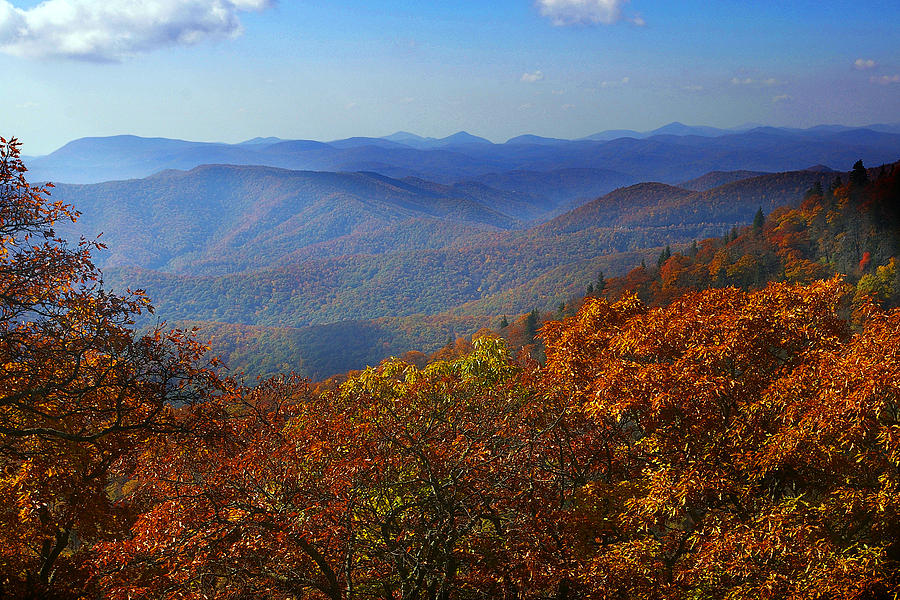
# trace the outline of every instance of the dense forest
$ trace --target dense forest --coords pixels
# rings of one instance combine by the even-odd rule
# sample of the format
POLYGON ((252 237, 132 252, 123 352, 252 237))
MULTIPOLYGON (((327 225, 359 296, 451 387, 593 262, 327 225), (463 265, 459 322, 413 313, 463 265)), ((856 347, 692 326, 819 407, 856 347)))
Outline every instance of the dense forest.
POLYGON ((410 351, 436 352, 451 338, 470 337, 487 324, 535 310, 544 314, 583 295, 587 281, 624 275, 642 260, 651 265, 667 244, 675 250, 748 224, 759 207, 768 215, 779 206, 797 207, 805 191, 818 184, 827 190, 857 158, 875 166, 900 157, 900 131, 895 126, 784 128, 750 126, 733 131, 673 124, 650 132, 612 131, 573 141, 523 135, 500 144, 463 133, 433 140, 403 133, 382 138, 356 137, 328 142, 258 138, 237 145, 127 136, 77 139, 47 156, 28 159, 32 181, 54 181, 54 199, 76 207, 82 214, 76 223, 58 222, 57 233, 64 239, 101 238, 107 250, 91 255, 107 290, 145 289, 156 313, 137 317, 137 327, 152 329, 159 318, 179 327, 200 327, 199 335, 234 373, 266 377, 290 368, 314 379, 361 368, 410 351))
MULTIPOLYGON (((369 365, 410 350, 436 351, 448 336, 475 334, 489 317, 548 310, 583 293, 583 281, 602 271, 609 277, 622 274, 643 260, 652 260, 668 244, 679 245, 724 233, 751 220, 755 210, 797 205, 804 191, 817 184, 829 188, 839 173, 817 169, 771 174, 737 173, 750 176, 733 182, 730 175, 712 174, 701 182, 687 182, 699 191, 660 183, 641 183, 614 190, 549 219, 581 191, 572 174, 515 172, 492 176, 495 186, 530 185, 527 195, 500 190, 478 183, 439 184, 413 179, 396 180, 372 173, 319 173, 223 165, 200 167, 188 172, 165 172, 145 179, 80 186, 59 184, 53 197, 84 212, 76 224, 60 223, 59 234, 69 238, 102 236, 109 249, 93 255, 108 289, 145 288, 162 318, 185 327, 197 327, 230 368, 255 376, 276 374, 285 365, 315 379, 369 365), (247 359, 255 339, 272 359, 265 363, 247 359), (527 225, 520 216, 543 214, 544 222, 527 225), (244 340, 239 346, 223 342, 230 336, 244 340), (557 181, 561 186, 554 197, 548 190, 557 181)), ((140 325, 154 325, 145 315, 140 325)))
POLYGON ((727 286, 756 289, 770 280, 806 283, 840 274, 859 287, 857 301, 868 294, 896 306, 900 289, 897 285, 893 259, 898 253, 897 227, 900 192, 900 163, 866 170, 860 161, 850 173, 846 185, 838 178, 827 189, 818 183, 806 191, 801 204, 795 208, 781 207, 766 215, 759 209, 750 226, 733 230, 724 237, 707 239, 674 253, 667 247, 649 269, 646 264, 623 277, 609 279, 598 292, 613 300, 635 292, 642 300, 660 306, 688 291, 727 286))
MULTIPOLYGON (((665 303, 689 291, 731 285, 751 289, 772 281, 808 282, 841 273, 854 285, 872 286, 873 277, 885 278, 894 249, 893 215, 886 208, 860 202, 858 190, 842 183, 853 175, 808 171, 755 176, 698 193, 662 184, 641 184, 617 190, 542 224, 523 230, 483 236, 472 242, 439 249, 347 256, 219 278, 185 278, 173 275, 114 270, 115 277, 127 281, 130 276, 164 295, 157 307, 182 327, 200 327, 200 334, 232 370, 255 376, 296 370, 316 380, 417 349, 432 353, 460 335, 469 338, 485 327, 492 327, 519 349, 521 322, 509 331, 495 327, 501 318, 533 309, 550 320, 574 313, 585 294, 602 295, 614 301, 630 291, 651 304, 665 303), (324 324, 291 321, 294 313, 324 324), (642 220, 659 219, 660 227, 645 227, 642 220), (697 235, 712 231, 725 233, 708 239, 697 235), (748 224, 732 227, 729 218, 748 224), (761 224, 750 226, 756 216, 762 217, 761 224), (716 226, 702 219, 722 219, 716 226)), ((884 205, 894 193, 893 165, 866 170, 873 183, 871 195, 884 205)))
POLYGON ((493 332, 449 343, 432 357, 414 353, 318 386, 289 373, 248 386, 223 374, 188 330, 138 329, 135 320, 153 309, 142 292, 110 293, 91 259, 99 241, 64 242, 53 228, 78 216, 73 207, 52 197, 50 187, 29 184, 16 141, 1 140, 0 159, 0 598, 218 598, 435 600, 454 599, 890 599, 900 593, 900 317, 897 267, 900 175, 896 166, 867 171, 859 162, 845 180, 812 187, 790 207, 757 213, 748 227, 675 250, 665 247, 622 278, 584 277, 584 292, 553 315, 533 312, 493 332))

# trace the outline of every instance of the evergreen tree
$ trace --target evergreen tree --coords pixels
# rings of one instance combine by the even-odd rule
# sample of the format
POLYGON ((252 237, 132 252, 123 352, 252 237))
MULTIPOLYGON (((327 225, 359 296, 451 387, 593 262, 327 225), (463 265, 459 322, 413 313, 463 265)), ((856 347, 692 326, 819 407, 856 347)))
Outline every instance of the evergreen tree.
POLYGON ((855 187, 863 187, 869 183, 868 175, 862 161, 858 160, 853 166, 850 176, 850 183, 855 187))
POLYGON ((765 222, 765 217, 763 212, 760 207, 756 213, 753 220, 752 225, 754 232, 760 232, 765 222))
POLYGON ((668 244, 662 252, 661 252, 657 262, 657 268, 661 268, 664 263, 671 257, 671 250, 668 244))
POLYGON ((537 332, 539 315, 536 309, 533 309, 526 317, 524 332, 524 343, 529 344, 533 342, 537 332))
POLYGON ((499 326, 502 330, 508 327, 509 323, 506 315, 503 315, 500 321, 499 326))

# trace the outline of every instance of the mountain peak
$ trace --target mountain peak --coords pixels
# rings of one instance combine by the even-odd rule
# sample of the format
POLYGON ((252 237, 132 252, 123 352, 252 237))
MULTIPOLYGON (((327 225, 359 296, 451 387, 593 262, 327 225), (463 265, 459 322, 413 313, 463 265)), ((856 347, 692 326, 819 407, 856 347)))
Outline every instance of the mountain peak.
POLYGON ((550 138, 529 134, 524 134, 509 139, 504 143, 509 145, 522 144, 550 145, 564 143, 569 141, 557 138, 550 138))
POLYGON ((465 131, 461 131, 441 139, 440 142, 458 144, 462 143, 467 144, 475 143, 482 144, 493 144, 488 140, 471 134, 465 131))
POLYGON ((286 140, 278 137, 271 136, 267 137, 255 137, 244 141, 239 143, 238 145, 251 145, 272 144, 281 142, 286 140))
POLYGON ((689 126, 677 121, 674 121, 666 125, 648 133, 648 135, 675 135, 680 136, 693 135, 707 137, 716 137, 727 132, 717 128, 706 126, 689 126))
POLYGON ((400 130, 388 136, 384 136, 380 139, 402 143, 412 141, 421 142, 427 139, 414 133, 400 130))

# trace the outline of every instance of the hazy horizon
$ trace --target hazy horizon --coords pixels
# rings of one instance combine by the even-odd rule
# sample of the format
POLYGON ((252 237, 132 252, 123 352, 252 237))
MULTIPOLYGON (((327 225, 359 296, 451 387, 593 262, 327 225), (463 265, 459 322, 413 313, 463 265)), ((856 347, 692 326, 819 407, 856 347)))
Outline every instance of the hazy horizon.
POLYGON ((122 134, 232 143, 255 137, 332 140, 355 136, 381 137, 402 129, 438 139, 461 129, 497 142, 525 133, 570 139, 612 129, 651 130, 673 121, 731 129, 748 122, 803 128, 829 122, 855 126, 896 121, 900 110, 900 50, 893 31, 900 4, 802 1, 758 6, 728 0, 711 5, 694 1, 671 3, 660 0, 500 0, 490 3, 464 0, 450 4, 417 3, 410 0, 339 0, 324 6, 267 0, 154 0, 135 4, 124 0, 0 0, 0 71, 13 94, 0 114, 0 135, 20 137, 27 155, 45 154, 76 138, 122 134))
MULTIPOLYGON (((100 136, 89 135, 69 140, 44 152, 27 152, 24 156, 31 157, 46 156, 74 141, 82 139, 99 139, 111 137, 126 137, 130 136, 146 139, 170 139, 198 143, 236 145, 257 139, 278 138, 284 141, 315 141, 325 143, 336 142, 357 137, 362 138, 383 139, 399 134, 410 134, 425 139, 438 140, 462 133, 485 139, 494 144, 502 144, 521 136, 538 135, 531 132, 525 131, 504 139, 493 139, 476 131, 462 130, 449 132, 442 135, 428 135, 413 131, 401 129, 383 135, 361 136, 349 136, 345 138, 288 138, 276 135, 254 136, 244 139, 227 140, 217 139, 191 139, 182 137, 170 138, 166 136, 150 135, 139 135, 126 132, 100 136)), ((612 131, 634 131, 640 134, 647 134, 671 125, 681 125, 692 128, 708 127, 738 133, 752 129, 768 127, 794 129, 789 125, 774 125, 762 123, 744 123, 731 127, 716 127, 698 123, 690 124, 677 121, 673 121, 645 130, 630 130, 626 128, 612 128, 600 131, 593 131, 577 137, 556 139, 572 141, 582 140, 594 135, 612 131)), ((887 125, 900 128, 900 121, 893 122, 856 124, 836 123, 820 123, 807 127, 798 127, 799 130, 813 129, 817 127, 842 127, 863 129, 874 126, 887 125)), ((20 140, 25 148, 26 140, 20 140)), ((553 136, 537 136, 549 138, 553 136)))

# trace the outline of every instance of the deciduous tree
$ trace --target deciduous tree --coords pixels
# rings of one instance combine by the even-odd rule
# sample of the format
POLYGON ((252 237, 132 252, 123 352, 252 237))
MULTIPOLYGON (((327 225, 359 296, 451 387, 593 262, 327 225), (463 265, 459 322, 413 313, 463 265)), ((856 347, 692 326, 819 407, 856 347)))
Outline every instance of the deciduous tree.
POLYGON ((176 408, 208 393, 218 385, 215 376, 197 365, 204 350, 182 332, 164 333, 160 328, 138 337, 131 328, 134 316, 150 307, 142 293, 115 295, 104 290, 89 253, 100 244, 83 240, 73 247, 53 234, 56 221, 78 217, 71 207, 49 200, 50 186, 32 186, 27 182, 16 139, 0 139, 0 590, 13 597, 76 596, 83 592, 82 559, 86 547, 120 529, 128 513, 114 502, 117 468, 134 457, 136 449, 149 438, 183 428, 176 408))
POLYGON ((850 290, 838 279, 805 286, 772 285, 751 294, 732 289, 711 290, 689 295, 665 308, 648 309, 631 297, 613 305, 601 300, 588 301, 578 316, 545 329, 548 383, 570 391, 604 434, 605 444, 596 446, 610 461, 585 488, 598 517, 611 524, 608 532, 597 533, 593 561, 579 576, 593 598, 889 598, 898 593, 898 470, 900 417, 900 311, 883 312, 870 305, 864 330, 852 334, 845 319, 850 290))

